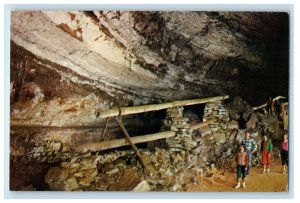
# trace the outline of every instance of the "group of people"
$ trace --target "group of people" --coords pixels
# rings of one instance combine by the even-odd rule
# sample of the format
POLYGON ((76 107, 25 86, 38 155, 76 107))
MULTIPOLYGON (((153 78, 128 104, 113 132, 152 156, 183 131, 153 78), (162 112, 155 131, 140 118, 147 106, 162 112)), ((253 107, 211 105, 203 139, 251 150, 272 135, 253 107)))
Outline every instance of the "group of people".
POLYGON ((267 105, 266 108, 268 115, 275 115, 279 119, 282 114, 282 117, 284 129, 286 132, 288 129, 288 104, 287 102, 283 103, 276 99, 273 100, 271 96, 270 96, 267 101, 267 105))
MULTIPOLYGON (((245 188, 246 186, 246 176, 250 174, 250 172, 252 157, 253 153, 257 151, 257 146, 253 139, 250 136, 250 132, 246 130, 244 139, 242 141, 241 145, 239 146, 239 150, 235 158, 235 160, 237 164, 237 184, 234 188, 240 188, 241 186, 240 182, 242 178, 242 187, 245 188)), ((261 155, 261 162, 263 166, 263 172, 261 173, 270 173, 271 159, 271 153, 273 149, 272 141, 271 141, 265 134, 261 143, 260 153, 261 155)), ((282 172, 285 173, 286 171, 286 166, 288 166, 288 138, 286 134, 285 134, 282 141, 281 142, 281 147, 280 145, 281 150, 282 172)))

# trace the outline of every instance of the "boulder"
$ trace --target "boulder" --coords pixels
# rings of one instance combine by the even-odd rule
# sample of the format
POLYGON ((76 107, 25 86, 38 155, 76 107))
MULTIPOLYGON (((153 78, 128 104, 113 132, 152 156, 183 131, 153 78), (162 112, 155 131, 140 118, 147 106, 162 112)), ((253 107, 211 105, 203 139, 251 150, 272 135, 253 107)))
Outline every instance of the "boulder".
POLYGON ((234 120, 232 120, 228 123, 228 127, 226 128, 231 129, 238 129, 239 127, 238 122, 234 120))
POLYGON ((146 180, 142 180, 139 184, 134 187, 132 191, 135 192, 146 192, 150 191, 150 187, 148 182, 146 180))
POLYGON ((258 121, 255 113, 252 113, 250 118, 247 122, 246 125, 247 129, 254 128, 255 128, 257 121, 258 121))
MULTIPOLYGON (((110 191, 130 191, 137 187, 142 180, 141 179, 138 175, 137 171, 133 169, 128 169, 124 171, 124 173, 120 179, 119 182, 112 184, 109 188, 110 191)), ((147 183, 142 183, 145 184, 147 183)))
POLYGON ((218 143, 225 143, 226 141, 226 137, 224 133, 217 133, 213 135, 215 139, 215 142, 218 143))
POLYGON ((209 126, 204 126, 200 128, 199 131, 201 132, 201 136, 203 137, 207 135, 212 133, 212 132, 209 126))
POLYGON ((214 135, 210 134, 207 134, 204 138, 208 141, 215 139, 214 135))

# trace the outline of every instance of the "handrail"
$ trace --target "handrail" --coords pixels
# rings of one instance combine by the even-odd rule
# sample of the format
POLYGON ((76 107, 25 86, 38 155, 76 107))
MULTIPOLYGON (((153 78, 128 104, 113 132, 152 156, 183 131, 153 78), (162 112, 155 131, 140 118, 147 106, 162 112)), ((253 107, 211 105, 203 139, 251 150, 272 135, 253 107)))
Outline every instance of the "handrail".
POLYGON ((107 110, 102 110, 97 111, 98 117, 99 118, 105 118, 114 116, 118 116, 119 114, 124 115, 134 114, 160 110, 175 107, 185 106, 198 104, 217 101, 222 100, 229 98, 229 97, 230 96, 226 95, 224 96, 220 96, 208 98, 178 101, 169 102, 160 104, 154 104, 137 106, 129 107, 122 107, 121 109, 121 113, 119 108, 115 108, 107 110))
MULTIPOLYGON (((265 103, 259 106, 255 107, 253 107, 253 109, 254 111, 260 109, 265 108, 267 105, 267 103, 265 103)), ((274 101, 284 98, 288 98, 283 96, 282 96, 278 96, 274 98, 273 101, 274 101)))

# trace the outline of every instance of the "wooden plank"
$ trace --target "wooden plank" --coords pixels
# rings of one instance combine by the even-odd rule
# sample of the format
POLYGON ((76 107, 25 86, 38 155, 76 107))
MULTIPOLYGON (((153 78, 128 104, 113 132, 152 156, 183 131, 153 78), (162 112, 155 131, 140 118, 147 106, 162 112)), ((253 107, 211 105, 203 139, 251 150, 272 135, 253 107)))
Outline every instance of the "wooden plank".
MULTIPOLYGON (((78 152, 85 152, 89 150, 94 152, 97 151, 102 151, 104 150, 116 148, 129 145, 128 141, 125 139, 117 139, 113 140, 105 141, 98 143, 92 143, 81 145, 75 148, 75 151, 78 152)), ((165 132, 161 132, 153 134, 144 135, 140 136, 132 137, 131 138, 134 144, 142 143, 162 139, 173 137, 177 134, 176 133, 172 131, 167 131, 165 132)))
POLYGON ((217 121, 217 119, 212 119, 208 120, 204 122, 191 125, 190 128, 191 130, 195 130, 208 125, 217 121))
POLYGON ((124 115, 134 114, 152 111, 155 111, 174 107, 185 106, 199 104, 223 100, 229 98, 229 97, 230 96, 226 95, 224 96, 212 97, 208 98, 198 99, 187 100, 179 101, 167 102, 169 103, 155 104, 138 106, 130 107, 122 107, 120 113, 119 108, 114 108, 109 110, 99 111, 98 110, 99 115, 99 118, 103 118, 115 116, 119 115, 119 114, 123 116, 124 115))
MULTIPOLYGON (((267 103, 265 103, 259 106, 253 107, 254 112, 255 111, 259 109, 265 108, 267 105, 267 103)), ((273 101, 278 100, 283 98, 287 98, 283 96, 278 96, 274 98, 273 101)))

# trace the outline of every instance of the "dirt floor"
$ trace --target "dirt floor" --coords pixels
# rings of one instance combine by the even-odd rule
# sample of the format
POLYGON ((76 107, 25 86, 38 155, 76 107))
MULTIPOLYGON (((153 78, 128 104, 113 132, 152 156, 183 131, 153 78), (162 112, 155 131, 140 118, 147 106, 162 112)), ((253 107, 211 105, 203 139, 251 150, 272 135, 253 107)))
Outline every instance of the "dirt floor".
POLYGON ((253 167, 251 171, 250 175, 247 176, 246 183, 246 188, 241 188, 235 189, 236 181, 236 173, 232 171, 233 172, 227 172, 223 175, 215 175, 209 178, 207 177, 198 177, 198 181, 201 184, 188 184, 186 188, 188 192, 248 192, 287 192, 288 186, 287 188, 288 182, 288 173, 282 173, 281 169, 281 165, 277 163, 271 167, 271 172, 267 174, 262 174, 262 167, 253 167))

